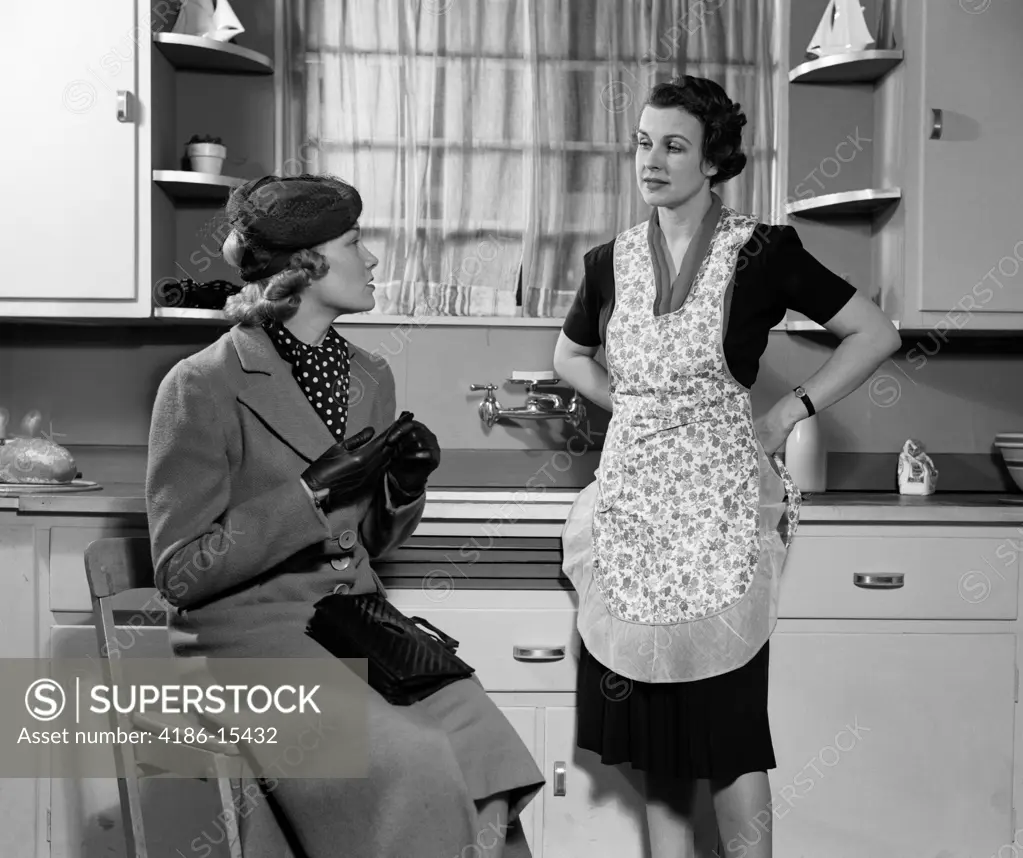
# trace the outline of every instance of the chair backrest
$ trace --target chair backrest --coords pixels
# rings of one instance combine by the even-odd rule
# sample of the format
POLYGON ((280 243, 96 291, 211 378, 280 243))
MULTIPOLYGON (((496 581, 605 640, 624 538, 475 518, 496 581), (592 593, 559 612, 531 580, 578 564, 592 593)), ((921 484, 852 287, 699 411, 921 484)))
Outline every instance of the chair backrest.
POLYGON ((154 569, 152 560, 150 539, 143 537, 104 537, 91 542, 85 550, 85 569, 93 601, 120 594, 130 590, 154 588, 154 569))
POLYGON ((95 614, 98 647, 102 658, 128 656, 147 657, 171 655, 166 622, 169 606, 155 587, 150 539, 143 537, 107 537, 92 541, 85 550, 84 562, 95 614), (117 622, 118 614, 121 626, 120 633, 117 622))

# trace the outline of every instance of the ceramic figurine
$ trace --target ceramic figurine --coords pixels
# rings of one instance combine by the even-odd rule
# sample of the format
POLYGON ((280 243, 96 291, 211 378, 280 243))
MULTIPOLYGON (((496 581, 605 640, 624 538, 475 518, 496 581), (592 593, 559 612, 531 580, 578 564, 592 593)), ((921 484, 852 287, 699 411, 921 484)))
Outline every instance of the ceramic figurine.
POLYGON ((223 42, 227 42, 244 32, 244 28, 235 14, 227 0, 182 0, 182 5, 172 31, 179 34, 199 36, 223 42))
POLYGON ((875 42, 865 23, 863 9, 857 0, 830 0, 823 16, 807 48, 807 57, 814 59, 819 57, 865 50, 875 42))

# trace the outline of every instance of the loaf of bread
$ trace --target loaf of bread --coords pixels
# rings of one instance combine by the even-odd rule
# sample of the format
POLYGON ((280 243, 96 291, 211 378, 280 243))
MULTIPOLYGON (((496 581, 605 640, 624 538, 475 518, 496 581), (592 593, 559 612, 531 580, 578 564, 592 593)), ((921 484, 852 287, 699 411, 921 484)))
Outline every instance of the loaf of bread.
POLYGON ((0 442, 0 483, 34 483, 38 484, 69 483, 74 479, 77 472, 75 461, 68 450, 45 438, 29 438, 19 437, 0 442))
POLYGON ((36 411, 30 412, 22 423, 28 437, 6 438, 6 427, 9 416, 7 410, 0 407, 0 483, 66 484, 72 482, 77 474, 76 463, 68 450, 46 437, 34 437, 41 421, 41 415, 36 411))

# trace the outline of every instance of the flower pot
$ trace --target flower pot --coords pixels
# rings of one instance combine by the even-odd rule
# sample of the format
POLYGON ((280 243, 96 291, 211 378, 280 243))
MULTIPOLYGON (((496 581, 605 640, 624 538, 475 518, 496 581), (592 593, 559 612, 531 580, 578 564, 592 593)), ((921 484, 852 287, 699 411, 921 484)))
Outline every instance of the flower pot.
POLYGON ((221 174, 223 162, 227 153, 226 147, 220 144, 206 143, 194 143, 187 146, 186 153, 189 158, 192 171, 217 175, 221 174))

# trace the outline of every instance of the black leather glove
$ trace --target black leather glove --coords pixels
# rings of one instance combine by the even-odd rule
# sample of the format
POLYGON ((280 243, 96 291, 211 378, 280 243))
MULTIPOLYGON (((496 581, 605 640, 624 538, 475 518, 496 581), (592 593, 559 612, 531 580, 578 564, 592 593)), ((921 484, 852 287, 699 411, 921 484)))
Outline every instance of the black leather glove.
POLYGON ((331 505, 345 502, 361 492, 368 484, 373 483, 390 463, 395 454, 399 440, 413 429, 412 417, 403 415, 385 432, 374 438, 374 430, 369 426, 354 436, 334 445, 306 469, 301 476, 315 495, 329 490, 329 501, 331 505))
POLYGON ((402 417, 408 416, 410 429, 397 440, 394 457, 388 467, 388 473, 404 497, 398 499, 407 502, 422 494, 426 487, 429 475, 440 465, 441 453, 436 436, 421 422, 412 420, 412 415, 404 412, 402 417))

